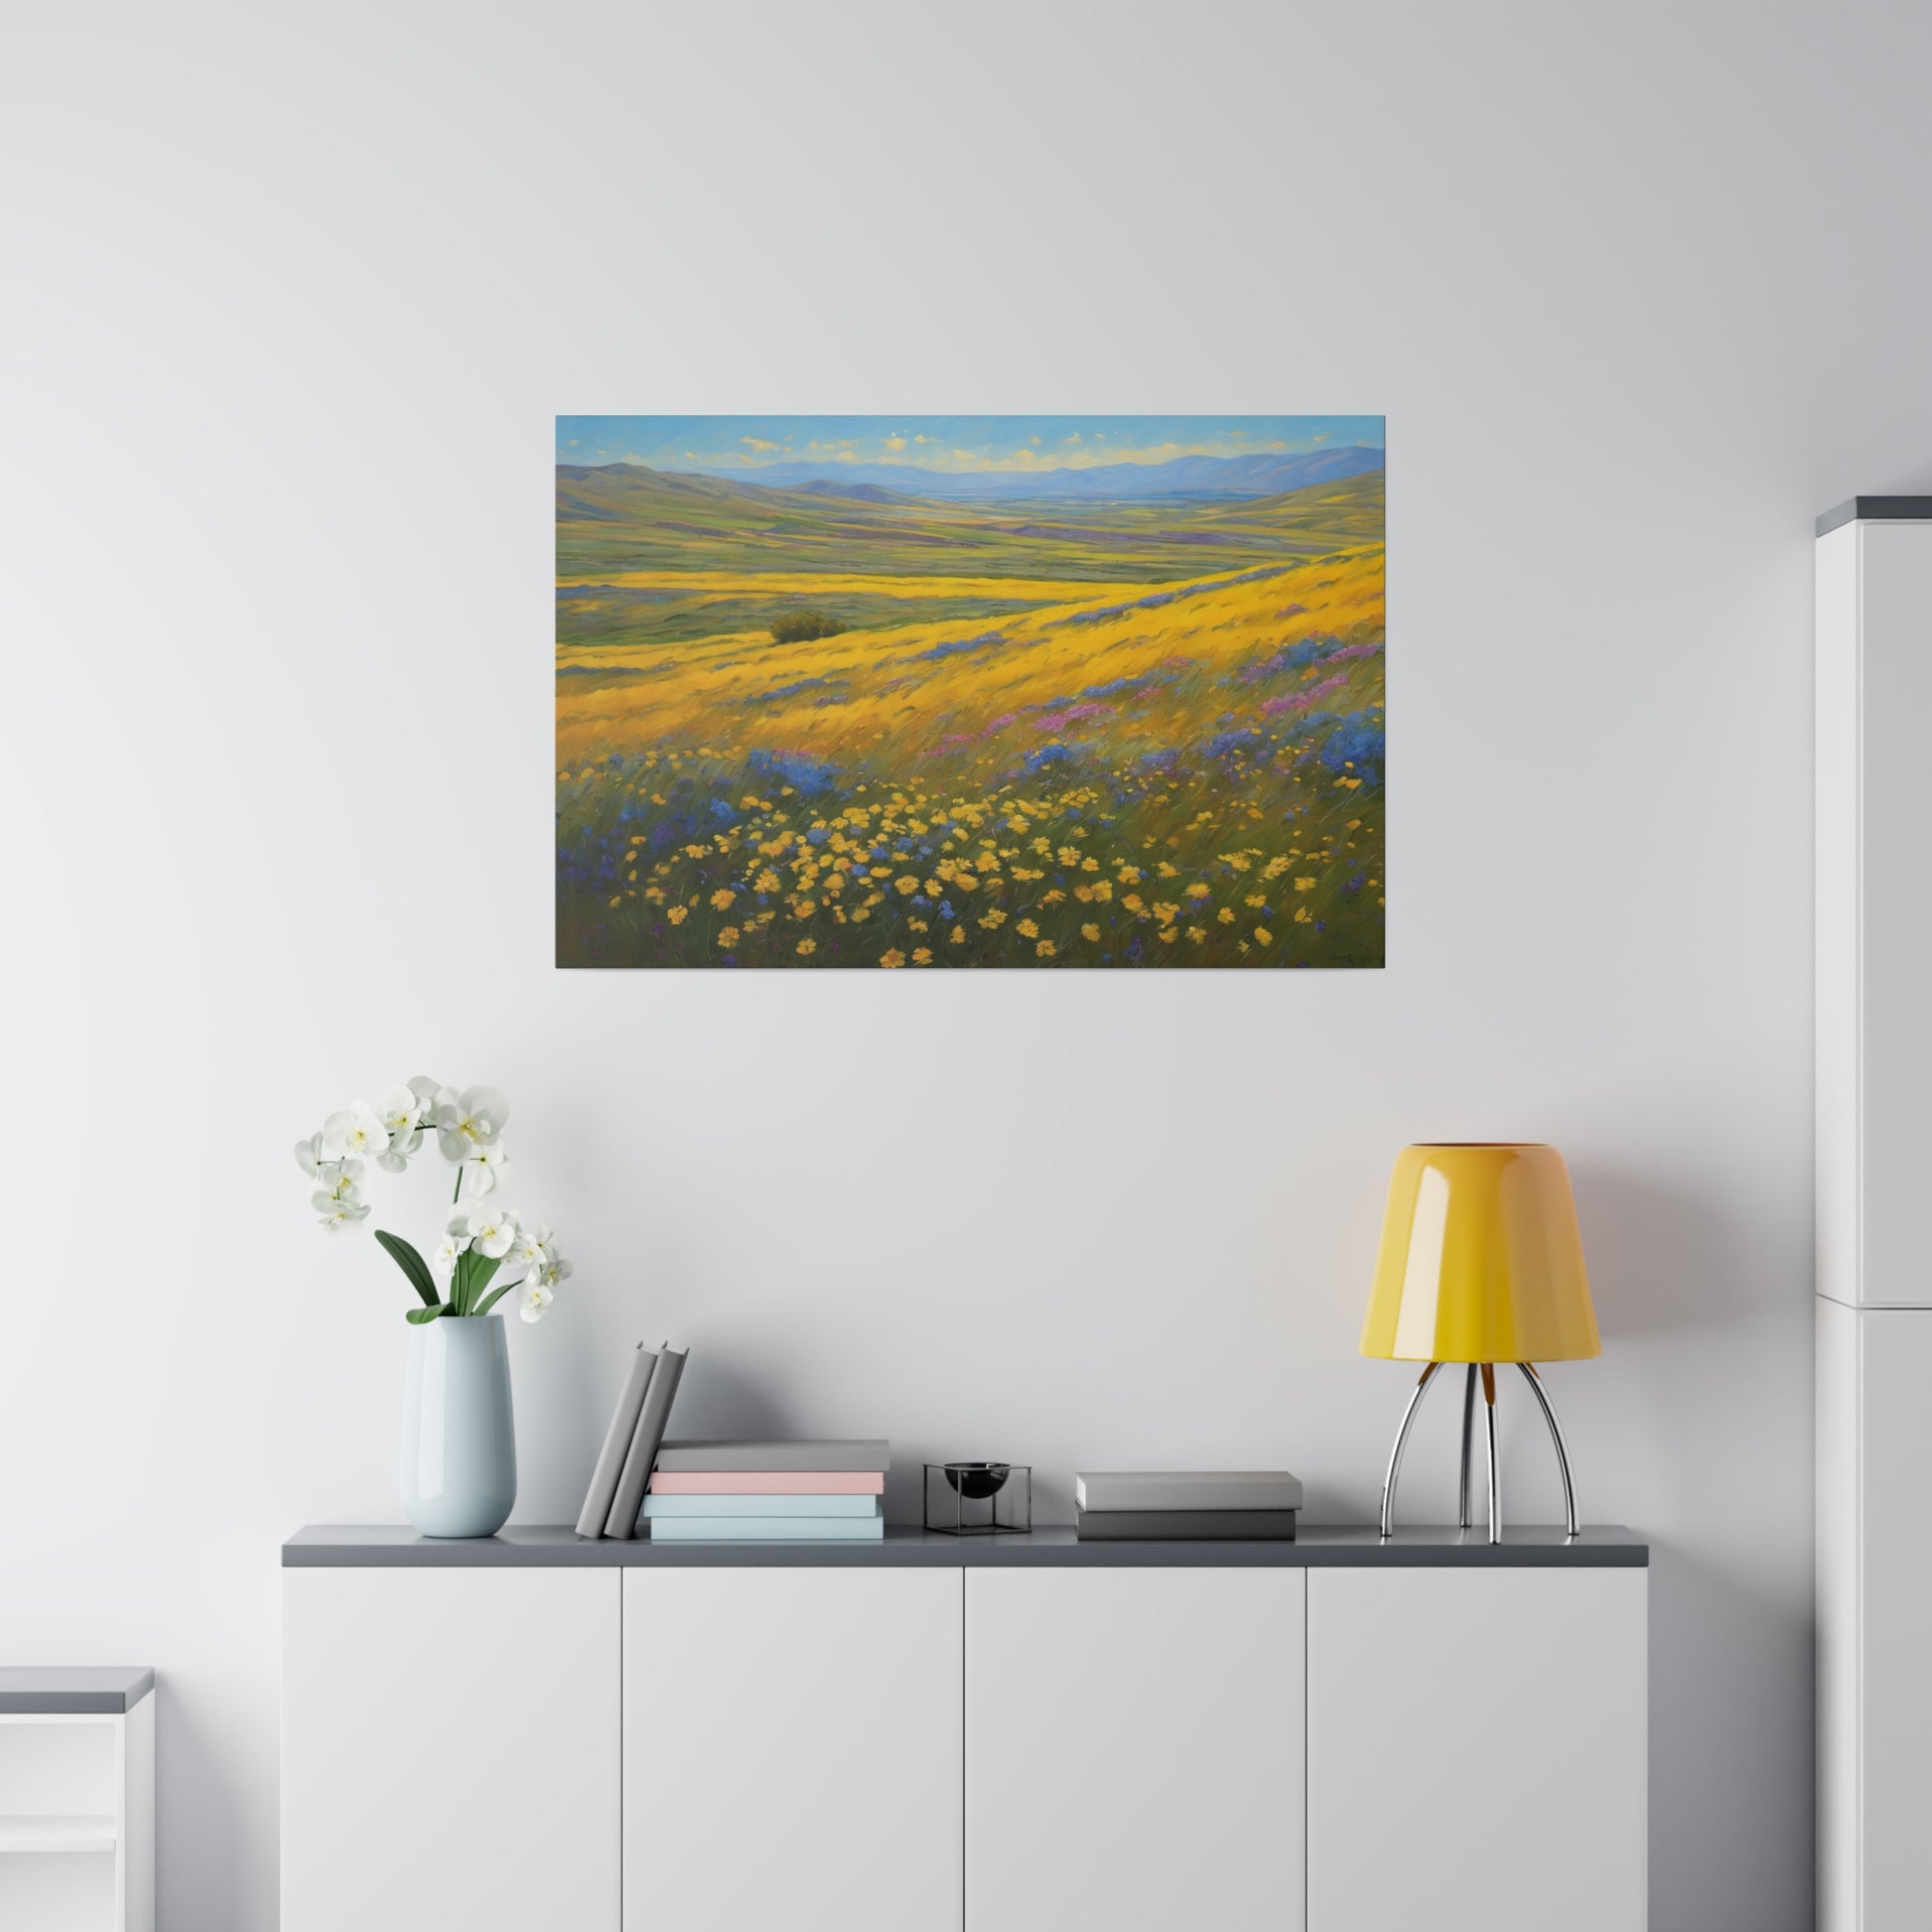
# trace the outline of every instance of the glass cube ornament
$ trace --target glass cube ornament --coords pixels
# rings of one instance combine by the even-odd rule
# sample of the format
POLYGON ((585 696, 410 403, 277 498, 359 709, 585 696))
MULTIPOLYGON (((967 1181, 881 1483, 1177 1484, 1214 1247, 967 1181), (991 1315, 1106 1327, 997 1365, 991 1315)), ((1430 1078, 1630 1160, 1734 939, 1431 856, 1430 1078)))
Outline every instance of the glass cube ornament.
POLYGON ((1031 1466, 989 1461, 955 1461, 924 1465, 924 1522, 926 1530, 961 1535, 1031 1532, 1031 1466))

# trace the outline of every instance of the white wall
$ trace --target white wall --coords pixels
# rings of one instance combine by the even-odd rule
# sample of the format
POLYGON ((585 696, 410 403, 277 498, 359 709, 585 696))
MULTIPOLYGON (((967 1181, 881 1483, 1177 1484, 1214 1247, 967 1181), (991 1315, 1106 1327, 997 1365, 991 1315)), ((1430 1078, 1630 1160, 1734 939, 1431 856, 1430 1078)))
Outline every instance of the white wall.
MULTIPOLYGON (((405 1292, 379 1253, 315 1234, 287 1146, 331 1105, 416 1071, 503 1086, 526 1186, 580 1263, 550 1323, 513 1334, 525 1520, 571 1515, 624 1347, 641 1333, 694 1344, 683 1426, 891 1433, 903 1471, 939 1451, 1033 1459, 1046 1517, 1067 1515, 1073 1465, 1289 1462, 1323 1519, 1365 1517, 1408 1375, 1354 1353, 1389 1160, 1419 1137, 1547 1137, 1572 1158, 1606 1342, 1603 1359, 1555 1372, 1587 1514, 1654 1538, 1654 1925, 1662 1932, 1781 1932, 1810 1923, 1809 590, 1812 514, 1853 492, 1932 488, 1929 16, 1903 8, 1328 6, 9 8, 0 24, 0 635, 5 641, 5 1318, 0 1323, 0 1658, 150 1661, 162 1671, 162 1904, 168 1932, 258 1932, 274 1923, 278 1542, 304 1520, 393 1520, 405 1292), (1390 422, 1393 804, 1388 970, 1299 977, 560 975, 549 964, 552 412, 895 408, 1386 411, 1390 422)), ((1507 1419, 1511 1506, 1549 1520, 1555 1480, 1520 1403, 1507 1419)), ((1445 1515, 1453 1402, 1412 1452, 1408 1513, 1445 1515)), ((385 1219, 434 1230, 428 1177, 388 1185, 385 1219)))

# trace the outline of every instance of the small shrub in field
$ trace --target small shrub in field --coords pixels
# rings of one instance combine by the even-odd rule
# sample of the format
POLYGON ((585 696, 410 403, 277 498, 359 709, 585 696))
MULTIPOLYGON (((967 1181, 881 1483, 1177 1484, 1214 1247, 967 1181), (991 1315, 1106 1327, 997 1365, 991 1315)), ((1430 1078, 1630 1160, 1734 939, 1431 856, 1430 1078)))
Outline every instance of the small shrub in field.
POLYGON ((786 614, 771 624, 770 633, 774 641, 781 644, 819 639, 842 633, 847 627, 840 620, 821 612, 806 610, 786 614))

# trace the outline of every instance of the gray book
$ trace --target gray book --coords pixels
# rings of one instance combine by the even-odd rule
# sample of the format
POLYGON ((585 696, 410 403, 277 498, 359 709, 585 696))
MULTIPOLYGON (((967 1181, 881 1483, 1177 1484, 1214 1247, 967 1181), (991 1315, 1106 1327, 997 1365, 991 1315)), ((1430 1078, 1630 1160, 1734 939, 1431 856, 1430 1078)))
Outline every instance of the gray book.
POLYGON ((607 1432, 576 1526, 577 1535, 595 1539, 603 1535, 657 1355, 638 1343, 607 1432))
POLYGON ((1075 1502, 1082 1508, 1098 1510, 1195 1510, 1299 1509, 1304 1502, 1303 1483, 1286 1470, 1223 1471, 1104 1472, 1074 1475, 1075 1502))
POLYGON ((634 1538, 648 1479, 659 1449, 688 1350, 674 1350, 667 1344, 659 1350, 618 1483, 605 1533, 620 1540, 634 1538))
POLYGON ((750 1442, 738 1441, 683 1441, 663 1443, 657 1458, 657 1469, 664 1473, 828 1472, 885 1472, 891 1468, 890 1443, 881 1439, 846 1441, 750 1442))
POLYGON ((1077 1513, 1077 1539, 1085 1541, 1197 1541, 1295 1540, 1296 1516, 1295 1510, 1243 1509, 1239 1510, 1082 1510, 1077 1513))

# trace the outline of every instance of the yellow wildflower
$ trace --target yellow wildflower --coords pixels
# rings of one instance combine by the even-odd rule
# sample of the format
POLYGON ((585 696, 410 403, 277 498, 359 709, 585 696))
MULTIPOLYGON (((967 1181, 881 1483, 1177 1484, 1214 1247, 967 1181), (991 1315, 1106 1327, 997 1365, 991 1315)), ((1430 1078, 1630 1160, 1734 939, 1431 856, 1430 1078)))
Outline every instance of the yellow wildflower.
POLYGON ((1052 889, 1042 896, 1041 904, 1050 904, 1062 902, 1066 896, 1063 892, 1057 889, 1052 889))
POLYGON ((734 901, 736 895, 731 889, 720 889, 712 894, 710 902, 713 907, 721 910, 728 909, 734 901))
MULTIPOLYGON (((1170 879, 1177 876, 1177 868, 1168 862, 1164 861, 1159 863, 1157 870, 1160 877, 1164 879, 1170 879)), ((1170 844, 1174 844, 1178 841, 1170 840, 1170 844)))
POLYGON ((954 925, 950 937, 950 944, 962 944, 965 939, 965 934, 962 926, 954 925))
POLYGON ((875 866, 870 869, 870 876, 875 879, 886 879, 891 877, 890 868, 885 866, 875 866))
POLYGON ((817 903, 814 899, 807 897, 795 899, 793 908, 796 917, 802 919, 810 917, 817 908, 817 903))
POLYGON ((979 919, 978 923, 984 928, 993 929, 1004 923, 1008 916, 1004 910, 996 907, 991 909, 979 919))
POLYGON ((816 941, 810 938, 806 938, 797 943, 796 952, 802 956, 809 956, 816 951, 816 941))
POLYGON ((1164 924, 1173 924, 1178 915, 1179 906, 1172 902, 1156 902, 1153 908, 1154 915, 1164 924))
POLYGON ((1105 902, 1111 899, 1113 895, 1113 886, 1111 882, 1102 880, 1095 883, 1091 889, 1091 897, 1098 902, 1105 902))
POLYGON ((1265 946, 1272 944, 1273 934, 1266 928, 1258 925, 1254 930, 1254 938, 1260 945, 1265 946))
POLYGON ((1266 904, 1266 896, 1259 894, 1245 896, 1245 903, 1251 907, 1260 908, 1266 904))
POLYGON ((1145 910, 1144 901, 1138 894, 1125 895, 1121 902, 1124 908, 1140 916, 1145 910))
POLYGON ((1244 852, 1229 852, 1221 855, 1222 860, 1236 871, 1245 872, 1250 868, 1251 859, 1244 852))
POLYGON ((779 891, 780 881, 776 873, 767 868, 759 872, 755 882, 755 889, 760 893, 769 893, 779 891))
POLYGON ((1100 862, 1090 855, 1081 859, 1081 869, 1085 871, 1100 871, 1100 862))
POLYGON ((1263 869, 1262 876, 1266 879, 1275 879, 1281 877, 1288 869, 1291 860, 1284 856, 1277 856, 1269 861, 1263 869))
POLYGON ((688 916, 687 908, 681 905, 673 905, 667 909, 667 918, 671 924, 681 924, 688 916))
POLYGON ((905 963, 905 957, 903 953, 895 947, 882 955, 880 963, 883 968, 894 969, 902 967, 905 963))
POLYGON ((1198 944, 1202 943, 1206 935, 1205 928, 1197 925, 1189 925, 1186 929, 1186 936, 1191 943, 1198 944))
POLYGON ((1098 942, 1101 936, 1101 929, 1098 924, 1090 922, 1082 925, 1080 929, 1083 937, 1090 942, 1098 942))
POLYGON ((1018 923, 1016 929, 1023 936, 1031 939, 1038 937, 1038 929, 1035 922, 1030 918, 1023 918, 1018 923))
POLYGON ((1053 957, 1056 953, 1056 947, 1052 940, 1042 939, 1037 942, 1035 949, 1037 957, 1053 957))
POLYGON ((1073 895, 1077 900, 1084 903, 1091 902, 1094 897, 1093 890, 1090 886, 1083 885, 1075 887, 1073 895))
POLYGON ((1235 920, 1236 915, 1230 907, 1224 906, 1219 908, 1216 915, 1219 922, 1232 924, 1235 920))
POLYGON ((933 955, 930 949, 926 947, 919 947, 912 952, 912 959, 915 966, 924 966, 930 964, 933 955))
POLYGON ((614 908, 620 905, 621 897, 621 894, 612 897, 609 900, 609 906, 614 908))
POLYGON ((1210 889, 1205 884, 1195 883, 1185 889, 1185 897, 1196 899, 1206 898, 1211 896, 1210 889))
POLYGON ((1309 877, 1297 877, 1294 882, 1295 890, 1300 893, 1306 893, 1313 890, 1316 883, 1315 879, 1309 877))
POLYGON ((739 927, 728 925, 720 929, 716 942, 721 948, 730 949, 738 944, 740 937, 739 927))
POLYGON ((1294 916, 1297 923, 1311 923, 1311 915, 1308 907, 1304 905, 1297 908, 1294 916))
POLYGON ((1137 884, 1143 876, 1139 868, 1130 865, 1119 867, 1119 881, 1124 884, 1137 884))
POLYGON ((907 923, 909 929, 918 932, 924 932, 928 930, 928 922, 924 920, 915 918, 908 918, 907 923))
POLYGON ((1177 937, 1176 929, 1172 925, 1166 925, 1159 931, 1158 936, 1162 943, 1173 943, 1177 937))
POLYGON ((870 908, 863 904, 853 910, 851 914, 851 921, 855 923, 866 921, 870 916, 870 908))

